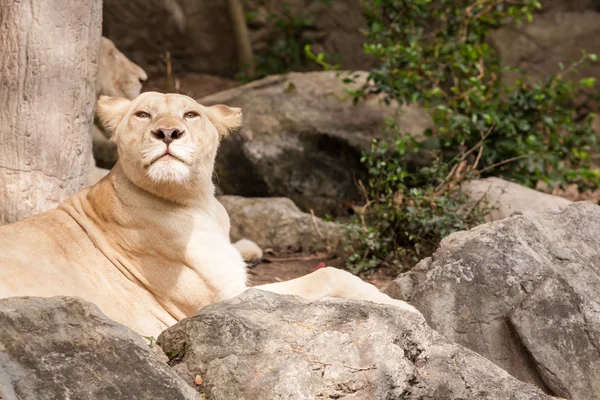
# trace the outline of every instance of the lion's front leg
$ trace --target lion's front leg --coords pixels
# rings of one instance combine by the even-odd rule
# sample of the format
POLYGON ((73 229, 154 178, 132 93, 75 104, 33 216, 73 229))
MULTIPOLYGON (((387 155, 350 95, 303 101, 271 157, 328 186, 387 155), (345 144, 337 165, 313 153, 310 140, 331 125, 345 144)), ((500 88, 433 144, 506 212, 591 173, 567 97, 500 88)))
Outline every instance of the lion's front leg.
POLYGON ((261 248, 255 243, 247 239, 242 239, 232 244, 238 251, 241 255, 243 259, 249 266, 253 266, 259 263, 262 259, 263 253, 261 248))
POLYGON ((408 311, 420 314, 418 310, 404 301, 393 299, 382 293, 373 285, 363 281, 358 277, 346 271, 331 267, 327 267, 318 270, 308 275, 285 282, 275 283, 258 286, 255 288, 282 294, 297 295, 307 299, 315 301, 328 297, 342 298, 371 301, 377 303, 394 305, 408 311))

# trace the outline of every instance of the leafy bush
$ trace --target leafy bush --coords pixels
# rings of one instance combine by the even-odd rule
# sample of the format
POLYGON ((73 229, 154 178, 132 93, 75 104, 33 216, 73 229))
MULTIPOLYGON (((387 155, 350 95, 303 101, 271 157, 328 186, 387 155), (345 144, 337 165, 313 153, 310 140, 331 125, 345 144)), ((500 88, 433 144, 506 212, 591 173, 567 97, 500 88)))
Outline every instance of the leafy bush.
POLYGON ((363 160, 369 170, 370 180, 362 187, 366 203, 349 227, 350 233, 348 266, 356 273, 384 265, 400 269, 433 252, 442 238, 452 232, 469 228, 481 222, 486 209, 477 206, 458 190, 460 182, 474 176, 499 175, 532 187, 540 180, 551 186, 576 182, 583 188, 600 183, 600 174, 592 165, 590 155, 598 151, 597 135, 591 129, 591 115, 579 119, 572 103, 581 87, 592 87, 597 82, 590 78, 574 83, 569 80, 569 74, 583 63, 596 61, 596 55, 583 53, 581 58, 557 74, 535 83, 523 75, 510 86, 503 84, 499 56, 487 39, 490 30, 507 23, 519 23, 533 18, 533 12, 542 7, 538 0, 365 0, 369 29, 365 51, 379 59, 379 66, 370 72, 368 83, 360 90, 353 92, 356 101, 369 93, 383 94, 387 102, 396 101, 399 105, 417 103, 430 109, 436 128, 420 140, 391 122, 388 128, 395 139, 390 143, 375 143, 371 152, 364 155, 363 160), (429 166, 419 163, 425 156, 432 160, 429 166))
MULTIPOLYGON (((286 73, 290 71, 307 71, 314 67, 312 60, 317 62, 323 60, 324 55, 318 54, 322 58, 318 61, 313 54, 306 50, 314 42, 311 33, 314 29, 314 19, 319 8, 314 6, 327 6, 331 0, 312 0, 313 4, 305 9, 294 9, 289 2, 283 1, 279 7, 266 7, 269 11, 267 24, 271 27, 272 31, 268 38, 268 42, 264 49, 256 53, 256 72, 253 79, 258 79, 269 75, 286 73)), ((255 13, 247 13, 247 22, 250 26, 256 17, 255 13)), ((248 80, 248 77, 240 76, 241 80, 248 80)))

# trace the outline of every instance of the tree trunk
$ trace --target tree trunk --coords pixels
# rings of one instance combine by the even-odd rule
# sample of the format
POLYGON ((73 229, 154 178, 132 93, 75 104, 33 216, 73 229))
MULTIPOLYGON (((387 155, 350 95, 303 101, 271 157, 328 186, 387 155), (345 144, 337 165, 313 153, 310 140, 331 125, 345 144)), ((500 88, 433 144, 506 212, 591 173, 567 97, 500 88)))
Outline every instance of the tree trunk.
POLYGON ((102 0, 0 0, 0 224, 13 222, 56 206, 71 194, 85 186, 91 150, 91 138, 89 134, 93 118, 96 84, 97 56, 101 32, 102 0))
POLYGON ((248 77, 252 78, 255 73, 255 65, 253 52, 250 38, 249 36, 243 4, 241 0, 229 0, 228 2, 230 15, 235 36, 238 57, 238 61, 241 71, 245 73, 248 77))

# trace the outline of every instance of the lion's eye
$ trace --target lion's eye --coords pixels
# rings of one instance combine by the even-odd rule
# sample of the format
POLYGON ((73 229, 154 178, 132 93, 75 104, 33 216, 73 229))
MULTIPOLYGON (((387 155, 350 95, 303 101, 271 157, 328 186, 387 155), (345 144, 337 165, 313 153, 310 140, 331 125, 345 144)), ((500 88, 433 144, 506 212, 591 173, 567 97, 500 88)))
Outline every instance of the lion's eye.
POLYGON ((187 119, 192 119, 200 116, 199 115, 197 112, 193 111, 189 111, 184 114, 184 118, 187 119))
POLYGON ((144 111, 139 111, 135 113, 135 116, 142 119, 147 119, 151 117, 150 114, 144 111))

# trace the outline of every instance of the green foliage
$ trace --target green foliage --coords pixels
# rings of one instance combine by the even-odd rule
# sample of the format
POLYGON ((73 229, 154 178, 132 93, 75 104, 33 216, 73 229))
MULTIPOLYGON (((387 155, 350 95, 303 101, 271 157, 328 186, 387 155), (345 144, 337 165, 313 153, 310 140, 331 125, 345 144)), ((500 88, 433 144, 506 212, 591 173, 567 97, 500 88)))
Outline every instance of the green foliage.
POLYGON ((600 181, 600 173, 591 165, 590 155, 598 151, 597 135, 591 130, 591 116, 580 119, 571 104, 581 87, 595 87, 595 80, 590 78, 574 83, 567 78, 580 64, 596 61, 596 55, 583 53, 581 58, 555 75, 535 83, 523 75, 509 86, 502 83, 502 70, 498 55, 487 39, 490 30, 503 24, 531 21, 534 11, 542 7, 538 0, 372 0, 366 2, 366 14, 369 20, 368 40, 364 50, 379 59, 379 66, 370 72, 369 81, 361 90, 352 92, 356 101, 369 93, 383 94, 387 102, 395 101, 401 104, 419 103, 431 111, 436 128, 419 141, 392 123, 389 129, 396 138, 393 146, 379 142, 363 159, 369 170, 370 178, 364 190, 367 204, 349 228, 351 233, 349 267, 358 272, 383 265, 401 267, 434 251, 442 237, 452 232, 468 228, 482 221, 483 212, 458 191, 458 183, 473 176, 499 175, 532 187, 540 179, 551 186, 576 182, 582 187, 596 186, 600 181), (432 164, 425 167, 415 165, 415 160, 423 159, 425 148, 432 164))
POLYGON ((347 265, 352 272, 358 273, 382 266, 390 267, 396 271, 402 270, 416 261, 432 253, 442 238, 453 232, 468 229, 481 222, 487 209, 477 203, 469 202, 467 196, 459 191, 456 185, 458 180, 470 175, 472 171, 463 162, 451 168, 451 164, 434 159, 426 166, 411 168, 406 160, 422 151, 422 146, 408 136, 396 140, 391 147, 385 142, 374 142, 370 152, 364 155, 362 160, 368 167, 370 177, 367 186, 362 188, 368 202, 361 208, 357 210, 357 216, 347 227, 350 240, 345 244, 348 254, 347 265))
POLYGON ((340 68, 340 64, 333 65, 328 63, 325 59, 326 58, 326 54, 322 52, 318 53, 319 54, 314 54, 312 50, 311 45, 307 44, 305 47, 305 55, 308 59, 313 61, 322 67, 326 71, 338 70, 340 68))
MULTIPOLYGON (((324 62, 325 54, 314 55, 309 48, 313 41, 310 33, 314 30, 314 20, 316 7, 308 7, 304 9, 295 9, 287 2, 283 2, 280 8, 270 8, 267 23, 273 28, 264 50, 257 52, 256 57, 256 71, 254 79, 260 78, 274 74, 280 74, 292 71, 307 71, 314 67, 313 60, 324 66, 333 67, 324 62)), ((315 5, 326 5, 332 0, 312 0, 315 5)), ((249 25, 257 16, 249 12, 246 17, 249 25)), ((244 81, 247 77, 241 77, 244 81)))

